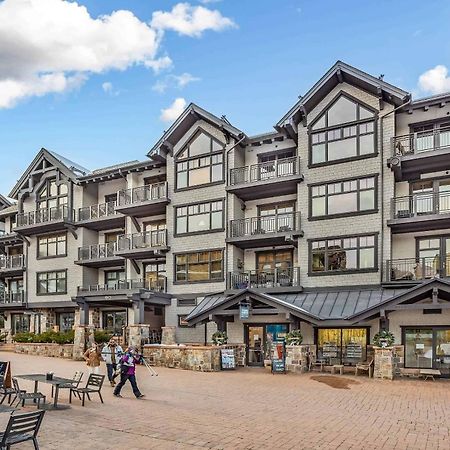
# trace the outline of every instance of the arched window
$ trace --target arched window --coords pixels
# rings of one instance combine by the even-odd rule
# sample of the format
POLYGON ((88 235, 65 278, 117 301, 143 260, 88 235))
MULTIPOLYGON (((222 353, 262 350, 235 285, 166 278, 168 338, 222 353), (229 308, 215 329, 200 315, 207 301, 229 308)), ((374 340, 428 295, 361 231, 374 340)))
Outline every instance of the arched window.
POLYGON ((341 94, 318 118, 314 120, 310 128, 311 155, 310 160, 312 165, 353 158, 373 154, 376 152, 375 128, 376 120, 376 112, 353 99, 341 94))
POLYGON ((223 162, 224 156, 224 145, 207 134, 201 131, 199 131, 180 152, 176 158, 176 185, 177 189, 189 188, 189 187, 219 182, 224 182, 224 166, 223 162))
POLYGON ((68 200, 68 192, 67 185, 63 184, 57 185, 56 180, 54 179, 50 179, 45 181, 45 182, 38 192, 37 195, 37 210, 44 209, 55 208, 67 204, 68 200))

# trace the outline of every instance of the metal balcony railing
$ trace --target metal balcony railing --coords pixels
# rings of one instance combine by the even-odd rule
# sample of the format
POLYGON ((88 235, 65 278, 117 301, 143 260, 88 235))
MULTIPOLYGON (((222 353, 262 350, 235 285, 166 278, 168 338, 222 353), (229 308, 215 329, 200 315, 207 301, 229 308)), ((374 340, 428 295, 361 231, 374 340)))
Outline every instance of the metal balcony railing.
POLYGON ((23 304, 25 301, 25 295, 23 291, 11 292, 4 291, 0 291, 0 304, 23 304))
POLYGON ((421 193, 408 196, 392 198, 391 203, 391 219, 397 219, 408 218, 434 214, 450 214, 450 192, 440 192, 438 193, 421 193))
POLYGON ((90 285, 84 286, 79 286, 78 289, 79 292, 97 292, 123 290, 131 290, 144 289, 153 291, 158 292, 166 292, 167 282, 166 277, 160 276, 158 278, 149 280, 144 280, 140 279, 134 280, 119 280, 105 284, 90 285))
POLYGON ((92 260, 106 258, 114 257, 117 246, 116 242, 110 242, 112 243, 107 243, 88 246, 78 248, 78 261, 92 260))
POLYGON ((299 173, 299 157, 291 157, 272 161, 264 162, 239 168, 230 169, 230 174, 229 185, 233 186, 234 185, 278 178, 295 175, 299 173))
POLYGON ((52 222, 65 221, 73 221, 74 212, 65 205, 61 206, 38 210, 25 213, 19 213, 17 216, 17 227, 21 227, 40 224, 52 222))
POLYGON ((25 267, 25 259, 24 255, 12 255, 10 256, 0 256, 0 270, 20 269, 25 267))
POLYGON ((118 239, 117 250, 119 251, 134 250, 146 248, 152 248, 165 247, 167 244, 167 229, 161 230, 156 230, 148 232, 124 235, 119 236, 118 239))
POLYGON ((116 214, 115 208, 117 202, 114 201, 90 206, 81 208, 78 209, 78 221, 83 221, 99 219, 105 217, 111 216, 116 214))
POLYGON ((295 231, 300 231, 300 213, 284 213, 282 214, 270 215, 243 219, 231 220, 229 230, 229 237, 231 238, 265 234, 272 233, 277 233, 295 231))
POLYGON ((450 148, 450 127, 433 130, 413 133, 392 138, 393 156, 401 156, 421 153, 446 148, 450 148))
POLYGON ((228 285, 230 289, 261 288, 289 287, 294 286, 300 286, 300 267, 290 267, 288 268, 278 268, 267 270, 261 270, 239 271, 229 273, 228 285))
MULTIPOLYGON (((445 269, 441 263, 441 259, 438 255, 434 257, 412 258, 385 260, 385 267, 384 278, 386 282, 401 281, 419 281, 436 277, 446 276, 445 273, 446 273, 445 269)), ((446 262, 450 264, 450 259, 446 262)), ((450 265, 447 266, 450 270, 450 265)))
POLYGON ((118 206, 124 206, 132 204, 137 204, 148 201, 162 199, 167 198, 168 189, 167 186, 167 182, 163 182, 155 184, 142 186, 131 189, 127 189, 119 191, 118 196, 118 206))

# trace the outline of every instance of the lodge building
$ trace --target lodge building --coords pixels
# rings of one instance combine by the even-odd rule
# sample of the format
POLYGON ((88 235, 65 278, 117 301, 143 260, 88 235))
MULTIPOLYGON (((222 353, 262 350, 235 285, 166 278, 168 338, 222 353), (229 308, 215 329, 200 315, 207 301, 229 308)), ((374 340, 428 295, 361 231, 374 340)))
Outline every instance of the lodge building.
POLYGON ((208 343, 214 330, 226 330, 230 343, 246 344, 246 364, 262 365, 268 344, 281 339, 289 329, 301 329, 304 342, 317 345, 317 354, 331 363, 353 364, 366 358, 367 347, 380 329, 389 329, 405 347, 405 367, 437 368, 450 376, 450 93, 413 101, 408 92, 339 61, 275 124, 273 131, 252 137, 226 120, 191 103, 151 149, 145 159, 91 171, 53 152, 42 148, 7 197, 0 195, 0 308, 9 338, 22 331, 40 332, 53 328, 81 331, 86 327, 101 328, 141 342, 159 342, 162 327, 176 327, 177 343, 208 343))

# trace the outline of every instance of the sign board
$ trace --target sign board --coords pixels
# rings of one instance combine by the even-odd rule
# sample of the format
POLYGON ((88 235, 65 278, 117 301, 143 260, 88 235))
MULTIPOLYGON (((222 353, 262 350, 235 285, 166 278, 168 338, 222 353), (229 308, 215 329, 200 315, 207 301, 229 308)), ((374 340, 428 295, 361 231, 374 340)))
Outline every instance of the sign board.
POLYGON ((10 363, 8 362, 0 361, 0 376, 1 378, 4 382, 4 387, 8 387, 11 388, 12 386, 11 374, 10 363))
POLYGON ((243 303, 239 305, 240 320, 244 320, 249 318, 249 305, 245 303, 243 303))
POLYGON ((222 370, 232 370, 236 368, 235 355, 234 350, 232 349, 227 349, 225 348, 220 350, 221 354, 221 366, 222 370))
POLYGON ((285 370, 285 363, 284 359, 273 359, 272 362, 272 373, 286 373, 285 370))

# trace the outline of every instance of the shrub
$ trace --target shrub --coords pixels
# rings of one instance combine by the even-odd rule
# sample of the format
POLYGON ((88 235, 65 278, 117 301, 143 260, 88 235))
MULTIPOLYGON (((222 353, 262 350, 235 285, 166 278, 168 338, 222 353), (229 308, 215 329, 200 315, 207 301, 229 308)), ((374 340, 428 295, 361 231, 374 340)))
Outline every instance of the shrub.
POLYGON ((66 344, 73 343, 74 337, 74 332, 73 330, 65 332, 57 332, 51 330, 38 334, 31 333, 27 332, 23 333, 18 333, 13 336, 13 341, 20 343, 49 343, 66 344))
POLYGON ((111 338, 112 337, 112 333, 110 333, 104 330, 95 330, 94 333, 94 339, 97 344, 100 344, 108 342, 111 338))
POLYGON ((36 336, 32 333, 26 332, 22 332, 24 333, 17 333, 13 336, 13 340, 16 342, 23 343, 29 343, 34 342, 34 337, 36 336))

